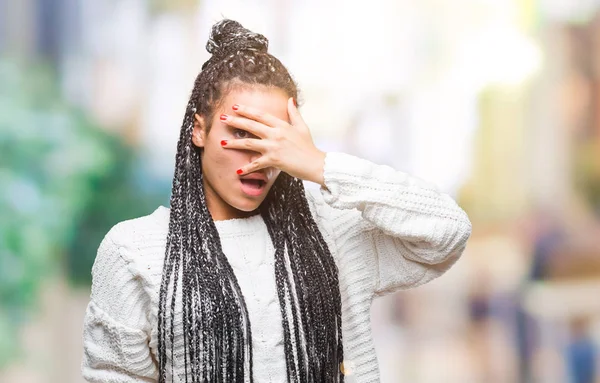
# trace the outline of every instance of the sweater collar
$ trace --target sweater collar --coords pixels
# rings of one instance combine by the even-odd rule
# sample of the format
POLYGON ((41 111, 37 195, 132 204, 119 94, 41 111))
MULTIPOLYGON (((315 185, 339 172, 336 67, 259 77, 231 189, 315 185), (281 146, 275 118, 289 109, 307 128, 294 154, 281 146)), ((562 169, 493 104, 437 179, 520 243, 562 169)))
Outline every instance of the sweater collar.
MULTIPOLYGON (((258 214, 245 218, 235 218, 226 220, 214 221, 220 236, 234 236, 255 233, 266 228, 263 218, 260 214, 258 214)), ((157 216, 162 221, 166 221, 168 226, 170 212, 170 208, 159 206, 153 214, 157 216)))

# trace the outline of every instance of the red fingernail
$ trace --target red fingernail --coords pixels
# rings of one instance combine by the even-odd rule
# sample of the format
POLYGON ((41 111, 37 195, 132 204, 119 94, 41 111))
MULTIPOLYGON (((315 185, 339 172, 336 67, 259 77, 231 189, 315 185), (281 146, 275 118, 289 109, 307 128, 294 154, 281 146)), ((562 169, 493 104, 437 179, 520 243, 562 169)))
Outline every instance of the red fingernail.
POLYGON ((297 104, 295 98, 293 98, 293 103, 296 108, 297 106, 297 104))
POLYGON ((232 109, 237 111, 239 109, 239 105, 236 104, 232 106, 232 109))
POLYGON ((220 116, 220 120, 224 121, 228 119, 226 118, 229 117, 225 114, 221 114, 220 116))
POLYGON ((239 175, 243 173, 242 169, 238 169, 237 172, 238 176, 239 175))
POLYGON ((226 140, 222 140, 221 143, 222 146, 226 146, 227 145, 227 141, 226 140))

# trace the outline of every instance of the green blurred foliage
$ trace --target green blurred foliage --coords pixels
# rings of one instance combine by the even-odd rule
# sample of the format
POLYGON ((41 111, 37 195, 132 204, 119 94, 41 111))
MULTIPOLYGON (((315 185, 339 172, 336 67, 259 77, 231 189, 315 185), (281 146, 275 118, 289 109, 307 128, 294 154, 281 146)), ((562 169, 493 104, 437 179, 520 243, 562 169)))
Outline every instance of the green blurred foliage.
POLYGON ((149 214, 161 204, 168 206, 168 198, 170 190, 170 182, 153 178, 146 170, 136 154, 129 148, 113 140, 110 147, 112 155, 110 163, 103 174, 91 175, 88 182, 93 187, 89 196, 89 202, 74 219, 73 223, 76 227, 76 235, 72 238, 66 254, 67 267, 71 281, 77 285, 89 285, 91 281, 90 270, 95 257, 97 248, 104 236, 113 225, 121 221, 149 214))
POLYGON ((31 64, 11 59, 0 59, 0 188, 0 265, 0 368, 11 358, 18 354, 18 329, 34 306, 38 291, 44 279, 58 272, 66 273, 73 284, 90 284, 90 271, 99 243, 111 226, 119 221, 150 213, 158 205, 168 200, 168 185, 164 182, 154 181, 137 161, 139 157, 134 149, 126 146, 120 139, 98 128, 84 113, 69 105, 61 98, 54 73, 51 68, 40 64, 31 64))

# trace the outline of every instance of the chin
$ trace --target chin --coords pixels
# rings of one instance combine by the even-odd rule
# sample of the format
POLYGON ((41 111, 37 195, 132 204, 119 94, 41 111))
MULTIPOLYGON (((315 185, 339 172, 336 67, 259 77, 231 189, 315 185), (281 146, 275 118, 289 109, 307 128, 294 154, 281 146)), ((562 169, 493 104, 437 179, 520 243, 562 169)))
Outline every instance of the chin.
POLYGON ((250 213, 255 211, 259 208, 262 203, 262 201, 261 200, 258 204, 256 201, 246 201, 245 203, 243 202, 239 204, 233 205, 232 206, 236 209, 242 212, 246 213, 250 213))

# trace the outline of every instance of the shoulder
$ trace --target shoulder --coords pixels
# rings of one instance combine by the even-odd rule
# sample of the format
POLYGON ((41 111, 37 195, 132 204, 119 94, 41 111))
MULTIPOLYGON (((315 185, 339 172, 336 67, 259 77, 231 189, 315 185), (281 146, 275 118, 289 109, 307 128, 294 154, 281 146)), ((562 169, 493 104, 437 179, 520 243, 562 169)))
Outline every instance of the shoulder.
POLYGON ((134 262, 140 258, 157 257, 162 258, 166 244, 166 239, 168 232, 169 218, 170 210, 161 206, 152 213, 148 215, 120 222, 113 226, 106 235, 99 247, 96 262, 100 262, 102 257, 120 257, 126 263, 134 262))
POLYGON ((110 243, 116 246, 125 248, 129 250, 134 250, 145 245, 151 245, 157 242, 165 241, 168 232, 169 218, 169 209, 161 206, 152 213, 148 215, 120 222, 113 226, 109 231, 105 237, 110 243))
POLYGON ((161 206, 151 214, 133 219, 120 222, 111 228, 102 241, 98 249, 92 272, 94 279, 108 270, 113 270, 118 264, 121 268, 126 268, 129 275, 152 278, 156 274, 161 274, 168 231, 170 209, 161 206))
POLYGON ((91 300, 105 312, 122 323, 142 323, 141 317, 155 305, 150 303, 157 301, 157 288, 160 284, 169 220, 169 209, 160 207, 151 214, 141 217, 121 222, 112 227, 101 242, 92 269, 92 285, 91 300))

